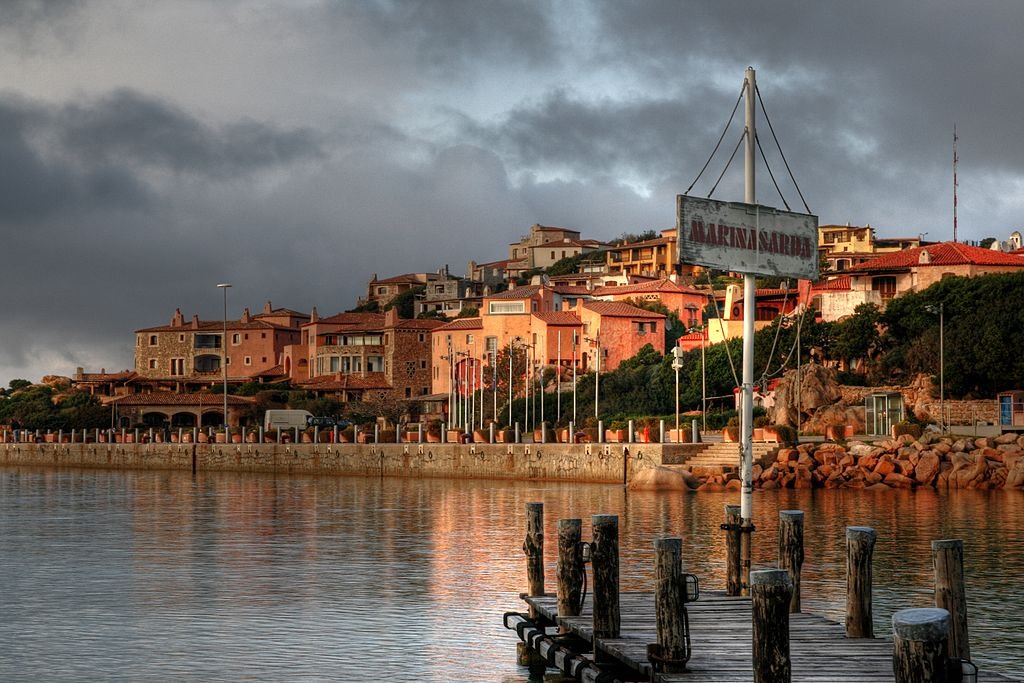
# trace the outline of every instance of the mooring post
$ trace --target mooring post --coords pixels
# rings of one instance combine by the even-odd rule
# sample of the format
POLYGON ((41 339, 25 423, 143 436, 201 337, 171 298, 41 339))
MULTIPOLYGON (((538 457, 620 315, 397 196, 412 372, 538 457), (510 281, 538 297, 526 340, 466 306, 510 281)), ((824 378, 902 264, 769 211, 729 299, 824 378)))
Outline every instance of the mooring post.
POLYGON ((682 539, 677 537, 658 538, 654 542, 656 556, 655 563, 655 598, 657 643, 660 651, 660 657, 665 661, 660 670, 664 673, 678 673, 686 671, 685 660, 689 658, 686 644, 685 581, 682 570, 682 539))
POLYGON ((752 644, 754 683, 789 683, 791 679, 790 645, 789 638, 789 616, 793 585, 788 571, 783 569, 765 569, 751 572, 752 635, 752 644))
POLYGON ((949 614, 945 609, 933 608, 913 608, 896 612, 892 618, 894 638, 893 655, 893 668, 896 683, 946 683, 949 679, 947 673, 948 657, 946 648, 950 630, 950 621, 949 614))
POLYGON ((931 542, 935 580, 935 607, 948 610, 950 617, 948 651, 949 657, 969 661, 970 655, 966 600, 963 569, 963 540, 936 540, 931 542))
MULTIPOLYGON (((582 541, 582 519, 560 519, 558 523, 557 603, 557 610, 559 617, 579 615, 581 610, 583 583, 585 568, 583 558, 582 541)), ((559 633, 569 633, 569 628, 560 625, 559 633)))
POLYGON ((872 611, 872 558, 876 535, 871 527, 846 527, 847 545, 847 589, 846 612, 846 633, 848 638, 873 638, 872 611))
POLYGON ((726 522, 722 526, 726 533, 727 585, 727 594, 731 596, 737 596, 741 594, 741 573, 740 542, 741 506, 734 504, 726 504, 725 509, 726 522))
POLYGON ((781 510, 779 514, 778 567, 787 570, 793 585, 792 596, 789 609, 791 613, 799 613, 801 609, 801 571, 804 558, 804 515, 802 511, 796 510, 781 510))
POLYGON ((597 638, 618 638, 620 634, 619 573, 618 520, 617 515, 598 514, 592 516, 593 537, 591 558, 593 575, 593 633, 595 641, 595 658, 602 659, 596 644, 597 638))
MULTIPOLYGON (((543 502, 531 502, 526 504, 527 521, 526 526, 526 537, 524 541, 523 549, 527 559, 527 572, 528 596, 540 596, 544 594, 544 570, 543 555, 544 543, 543 520, 543 502)), ((539 614, 531 605, 529 612, 532 619, 538 618, 539 614)))

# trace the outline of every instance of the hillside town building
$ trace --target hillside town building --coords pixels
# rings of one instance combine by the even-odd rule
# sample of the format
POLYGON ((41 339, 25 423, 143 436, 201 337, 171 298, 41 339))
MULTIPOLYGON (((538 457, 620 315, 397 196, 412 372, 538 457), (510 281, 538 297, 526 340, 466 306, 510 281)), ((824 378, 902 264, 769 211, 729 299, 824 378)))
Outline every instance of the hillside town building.
POLYGON ((268 301, 261 313, 252 316, 247 307, 238 320, 201 320, 195 315, 187 322, 180 310, 176 310, 168 325, 135 330, 135 372, 152 386, 164 388, 179 392, 197 389, 222 379, 222 358, 226 360, 228 382, 243 382, 282 379, 285 373, 280 366, 285 348, 300 341, 300 326, 309 320, 309 315, 282 308, 274 309, 268 301), (225 323, 227 332, 226 344, 224 338, 225 323))

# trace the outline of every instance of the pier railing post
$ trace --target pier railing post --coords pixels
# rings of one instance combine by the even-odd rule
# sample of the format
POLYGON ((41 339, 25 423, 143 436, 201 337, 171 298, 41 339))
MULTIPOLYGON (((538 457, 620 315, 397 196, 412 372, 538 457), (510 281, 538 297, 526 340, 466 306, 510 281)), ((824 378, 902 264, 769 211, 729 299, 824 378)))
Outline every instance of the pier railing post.
POLYGON ((847 545, 847 589, 846 612, 846 633, 848 638, 873 638, 872 609, 872 558, 876 535, 871 527, 846 527, 847 545))
POLYGON ((755 683, 789 683, 791 679, 789 628, 790 603, 793 587, 788 571, 782 569, 768 569, 751 572, 752 636, 752 647, 754 678, 755 683))
POLYGON ((950 621, 948 651, 950 657, 969 661, 970 655, 966 600, 963 569, 963 540, 936 540, 931 542, 935 580, 935 607, 948 610, 950 621))
MULTIPOLYGON (((544 544, 543 521, 543 502, 531 502, 526 504, 526 537, 522 546, 527 559, 527 570, 528 596, 540 596, 544 594, 544 569, 543 556, 544 544)), ((532 606, 530 610, 531 618, 536 619, 539 615, 532 606)))
POLYGON ((896 612, 892 617, 894 638, 893 649, 893 670, 896 683, 946 683, 948 679, 947 671, 948 665, 947 644, 950 628, 949 614, 946 610, 937 608, 914 608, 896 612))
POLYGON ((804 512, 796 510, 781 510, 779 514, 778 567, 787 570, 793 585, 792 596, 789 608, 791 613, 799 613, 801 609, 801 572, 804 559, 804 512))
POLYGON ((724 506, 726 520, 722 527, 726 532, 727 585, 725 590, 729 596, 737 596, 741 594, 742 587, 741 572, 740 541, 741 505, 729 504, 724 506))
POLYGON ((656 539, 654 543, 656 556, 655 563, 655 601, 657 642, 662 660, 666 660, 661 669, 662 673, 678 673, 686 671, 684 662, 688 659, 686 614, 684 605, 686 588, 682 568, 682 539, 674 537, 656 539))
MULTIPOLYGON (((558 523, 558 554, 559 558, 557 566, 557 609, 559 617, 579 616, 581 608, 584 574, 585 570, 581 540, 582 536, 582 519, 560 519, 558 523)), ((564 626, 559 629, 561 633, 567 633, 568 629, 564 626)))
POLYGON ((592 516, 593 539, 591 557, 593 576, 593 631, 595 642, 595 656, 599 656, 595 641, 599 638, 618 638, 620 634, 618 518, 614 515, 599 514, 592 516))

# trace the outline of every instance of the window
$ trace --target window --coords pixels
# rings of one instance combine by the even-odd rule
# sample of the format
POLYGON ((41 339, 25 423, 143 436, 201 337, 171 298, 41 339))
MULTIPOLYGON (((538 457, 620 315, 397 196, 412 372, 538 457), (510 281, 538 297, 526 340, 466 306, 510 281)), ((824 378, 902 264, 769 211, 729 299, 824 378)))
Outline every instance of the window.
POLYGON ((341 365, 341 360, 339 356, 331 356, 329 359, 329 372, 334 373, 339 372, 341 365))
POLYGON ((887 302, 895 296, 896 290, 896 280, 895 276, 879 276, 872 279, 872 290, 879 292, 882 302, 887 302))
POLYGON ((470 345, 474 343, 474 335, 472 334, 467 334, 466 337, 466 342, 469 346, 470 345))
POLYGON ((221 367, 220 357, 215 355, 201 355, 194 358, 194 368, 197 373, 208 373, 218 371, 221 367))
POLYGON ((487 336, 486 339, 486 348, 487 352, 492 353, 496 353, 498 346, 498 340, 496 336, 487 336))
POLYGON ((179 376, 184 375, 184 358, 175 358, 170 360, 170 374, 173 376, 179 376))
POLYGON ((489 302, 489 313, 494 315, 511 314, 519 314, 526 313, 525 302, 521 300, 519 301, 493 301, 489 302))
POLYGON ((424 343, 425 339, 425 333, 420 332, 419 334, 418 332, 418 342, 420 343, 424 343))
POLYGON ((154 334, 153 334, 149 336, 149 345, 152 346, 157 346, 158 344, 158 335, 154 334))
POLYGON ((420 369, 422 370, 426 370, 427 368, 427 362, 425 359, 421 359, 420 362, 420 369))
POLYGON ((195 348, 209 348, 213 349, 220 348, 221 344, 221 336, 217 334, 195 334, 194 344, 195 348))
POLYGON ((376 292, 378 296, 382 296, 387 294, 388 290, 387 287, 382 286, 376 288, 376 292))
POLYGON ((238 333, 233 333, 232 336, 232 344, 235 345, 239 345, 241 342, 241 335, 238 333))
POLYGON ((149 361, 148 365, 149 369, 156 369, 157 365, 157 360, 155 359, 149 359, 149 361))
POLYGON ((244 365, 249 366, 253 365, 252 364, 252 360, 250 356, 245 356, 244 359, 244 365))
POLYGON ((185 340, 185 336, 184 334, 180 334, 179 337, 179 342, 184 342, 185 340))
POLYGON ((405 398, 411 398, 412 394, 412 390, 411 387, 406 387, 405 390, 405 398))

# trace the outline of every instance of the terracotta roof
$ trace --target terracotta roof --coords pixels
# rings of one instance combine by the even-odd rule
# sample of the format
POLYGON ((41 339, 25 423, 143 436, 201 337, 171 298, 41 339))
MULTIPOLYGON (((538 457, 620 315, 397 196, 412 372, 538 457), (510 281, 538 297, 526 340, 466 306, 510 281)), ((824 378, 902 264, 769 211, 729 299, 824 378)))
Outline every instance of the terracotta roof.
POLYGON ((659 292, 666 292, 689 293, 698 294, 703 296, 705 293, 695 289, 683 286, 667 278, 662 278, 656 280, 632 284, 600 287, 595 290, 595 295, 601 296, 613 294, 630 293, 659 292))
POLYGON ((577 314, 566 311, 550 311, 548 312, 540 312, 532 314, 534 317, 549 325, 562 326, 577 326, 583 323, 577 314))
POLYGON ((437 328, 435 331, 446 331, 459 330, 482 329, 482 319, 478 318, 466 318, 456 319, 437 328))
POLYGON ((425 280, 430 278, 421 278, 416 274, 411 273, 407 274, 398 275, 383 279, 377 279, 369 281, 373 284, 400 284, 404 283, 413 284, 425 284, 425 280))
POLYGON ((543 287, 540 285, 526 285, 485 297, 491 299, 523 299, 530 298, 539 292, 543 287))
POLYGON ((135 379, 140 376, 134 371, 125 370, 117 373, 82 373, 81 377, 73 379, 73 383, 99 382, 118 381, 128 382, 135 379))
POLYGON ((364 376, 339 373, 319 376, 298 382, 303 387, 314 390, 374 389, 392 389, 384 373, 368 373, 364 376))
POLYGON ((306 325, 321 323, 350 325, 351 326, 371 326, 377 328, 383 327, 384 321, 384 314, 380 313, 362 312, 347 312, 345 313, 339 313, 325 318, 321 318, 315 323, 309 323, 306 325))
POLYGON ((445 324, 442 320, 426 318, 421 319, 398 319, 392 327, 392 329, 403 329, 432 330, 438 328, 445 324))
POLYGON ((505 259, 497 261, 485 263, 479 263, 475 264, 475 268, 499 267, 503 268, 513 261, 509 259, 505 259))
POLYGON ((665 315, 643 309, 621 302, 587 301, 581 304, 586 308, 602 316, 613 317, 646 318, 665 318, 665 315))
POLYGON ((261 312, 250 317, 255 318, 270 316, 288 315, 288 316, 309 318, 311 314, 296 311, 291 309, 283 308, 279 308, 273 309, 268 313, 266 312, 261 312))
MULTIPOLYGON (((188 319, 181 326, 167 325, 139 329, 134 332, 139 333, 169 331, 196 331, 200 332, 209 331, 223 331, 224 325, 224 320, 198 320, 197 327, 193 327, 192 320, 188 319)), ((250 319, 249 323, 243 323, 239 320, 227 320, 227 331, 256 329, 269 330, 296 330, 296 328, 254 319, 250 319)))
POLYGON ((688 333, 683 335, 678 338, 681 341, 685 340, 688 341, 694 341, 704 339, 708 339, 707 329, 688 333))
POLYGON ((956 242, 944 242, 925 246, 907 249, 897 252, 885 254, 871 261, 849 267, 848 272, 855 273, 888 270, 899 270, 918 267, 963 265, 1000 266, 1014 266, 1024 268, 1024 258, 1015 254, 1000 252, 956 242), (930 261, 921 263, 922 252, 927 252, 930 261))
POLYGON ((620 245, 612 245, 608 247, 608 251, 620 251, 640 247, 664 245, 678 241, 674 235, 670 237, 661 237, 643 241, 627 243, 620 245))
MULTIPOLYGON (((213 407, 223 404, 224 398, 223 394, 176 393, 172 392, 152 392, 135 394, 114 398, 109 402, 121 405, 140 405, 144 406, 159 405, 192 406, 207 405, 213 407)), ((253 399, 229 394, 227 398, 229 405, 249 405, 253 403, 253 399)))
POLYGON ((551 288, 556 293, 566 295, 573 295, 580 296, 593 294, 592 290, 585 286, 571 285, 556 285, 551 288))
POLYGON ((811 289, 813 291, 847 291, 851 289, 851 278, 848 274, 838 277, 813 283, 811 289))

